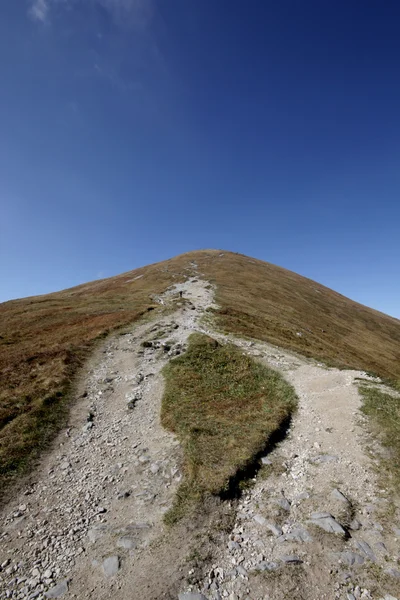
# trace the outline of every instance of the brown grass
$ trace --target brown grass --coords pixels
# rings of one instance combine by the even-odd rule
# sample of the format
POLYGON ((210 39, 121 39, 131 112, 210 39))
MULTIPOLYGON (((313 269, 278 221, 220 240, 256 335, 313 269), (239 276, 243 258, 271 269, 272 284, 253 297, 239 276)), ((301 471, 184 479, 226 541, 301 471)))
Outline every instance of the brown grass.
POLYGON ((198 264, 197 273, 217 285, 217 300, 221 308, 216 314, 219 327, 238 334, 265 340, 336 365, 365 369, 391 379, 400 379, 400 321, 358 304, 312 281, 273 265, 233 253, 209 250, 189 253, 112 278, 90 283, 57 293, 3 303, 0 310, 0 490, 11 474, 21 472, 48 442, 65 419, 68 411, 70 382, 96 339, 123 325, 134 322, 157 304, 151 299, 151 294, 158 294, 193 271, 192 261, 198 264))
POLYGON ((395 386, 393 394, 383 391, 377 387, 360 383, 359 390, 363 398, 363 404, 362 411, 370 418, 373 431, 378 434, 379 441, 388 449, 388 456, 380 459, 380 476, 386 475, 389 479, 389 481, 399 492, 400 488, 400 399, 398 393, 400 390, 400 385, 395 386))
POLYGON ((218 494, 227 490, 229 484, 239 471, 245 472, 259 452, 263 450, 273 434, 286 422, 296 406, 296 396, 293 388, 276 372, 256 362, 231 344, 222 345, 206 335, 194 334, 190 338, 187 352, 169 363, 164 369, 166 384, 162 405, 161 417, 163 426, 172 431, 178 436, 184 451, 184 480, 178 491, 174 506, 167 516, 167 523, 176 522, 196 500, 203 498, 205 494, 218 494))

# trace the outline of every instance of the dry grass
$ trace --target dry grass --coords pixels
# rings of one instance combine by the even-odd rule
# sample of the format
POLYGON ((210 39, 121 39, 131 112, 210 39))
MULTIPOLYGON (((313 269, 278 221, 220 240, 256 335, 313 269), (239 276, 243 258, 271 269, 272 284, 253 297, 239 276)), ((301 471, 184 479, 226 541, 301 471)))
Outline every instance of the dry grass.
POLYGON ((0 309, 0 490, 12 473, 20 473, 49 441, 66 417, 70 400, 69 389, 74 375, 96 339, 123 325, 134 322, 157 304, 151 300, 151 295, 160 293, 173 283, 183 280, 184 276, 195 272, 217 285, 217 300, 222 309, 215 314, 220 327, 231 332, 268 341, 329 362, 336 365, 365 369, 391 379, 400 379, 400 321, 355 303, 320 285, 284 269, 237 254, 210 250, 193 252, 108 279, 94 282, 53 294, 3 303, 0 309), (198 266, 197 271, 193 265, 194 260, 198 266))
MULTIPOLYGON (((360 384, 359 389, 364 401, 362 409, 364 413, 370 417, 371 423, 381 442, 388 449, 388 455, 387 459, 381 458, 380 465, 380 472, 387 475, 391 484, 400 491, 400 399, 397 394, 390 394, 370 385, 360 384)), ((400 392, 400 385, 396 385, 396 391, 400 392)))
POLYGON ((183 448, 185 457, 184 480, 178 491, 174 506, 167 516, 167 522, 171 523, 177 520, 195 500, 204 497, 205 493, 217 494, 226 491, 230 481, 240 470, 245 471, 260 451, 264 449, 271 437, 289 417, 297 404, 294 389, 277 373, 256 362, 231 344, 223 345, 204 335, 194 334, 190 337, 187 353, 171 361, 165 368, 166 387, 162 403, 162 425, 177 435, 183 448))
POLYGON ((74 375, 96 340, 123 325, 134 322, 158 306, 149 296, 154 293, 160 293, 174 281, 172 275, 151 266, 132 273, 111 279, 91 283, 69 290, 49 295, 8 302, 0 305, 0 381, 0 489, 4 490, 8 479, 26 470, 33 460, 49 442, 65 421, 71 399, 71 383, 74 375), (132 281, 133 277, 142 274, 142 278, 132 281))

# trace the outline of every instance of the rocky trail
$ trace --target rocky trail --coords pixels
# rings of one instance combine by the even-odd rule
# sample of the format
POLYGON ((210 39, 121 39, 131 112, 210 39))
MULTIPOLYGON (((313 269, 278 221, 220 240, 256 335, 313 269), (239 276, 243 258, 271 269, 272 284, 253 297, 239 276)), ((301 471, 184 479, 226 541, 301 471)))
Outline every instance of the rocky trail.
POLYGON ((174 298, 174 311, 109 338, 93 355, 79 380, 79 398, 72 412, 68 429, 62 432, 27 486, 0 514, 0 598, 29 599, 61 598, 136 599, 178 598, 182 600, 221 599, 281 600, 286 599, 390 600, 400 596, 400 512, 387 490, 380 487, 376 470, 382 449, 370 433, 360 410, 361 401, 355 380, 366 373, 332 369, 261 342, 249 342, 211 331, 201 318, 213 301, 213 289, 208 283, 192 276, 183 284, 175 285, 157 300, 168 307, 174 298), (163 387, 162 368, 170 358, 184 352, 188 337, 194 330, 207 333, 222 341, 228 339, 270 367, 280 370, 296 389, 300 408, 279 443, 261 458, 261 468, 241 498, 222 502, 233 523, 228 532, 222 531, 202 569, 194 569, 188 554, 196 548, 197 524, 167 532, 163 520, 181 479, 181 449, 175 437, 161 427, 159 418, 163 387))

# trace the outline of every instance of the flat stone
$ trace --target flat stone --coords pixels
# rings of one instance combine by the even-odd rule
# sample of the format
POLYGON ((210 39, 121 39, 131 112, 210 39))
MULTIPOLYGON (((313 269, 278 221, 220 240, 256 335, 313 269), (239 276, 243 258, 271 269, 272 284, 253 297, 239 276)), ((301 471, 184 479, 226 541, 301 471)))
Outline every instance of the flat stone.
POLYGON ((353 552, 347 551, 343 552, 342 552, 338 555, 340 560, 344 563, 350 566, 355 565, 360 565, 364 563, 365 562, 363 556, 360 555, 353 552))
POLYGON ((178 593, 178 600, 207 600, 207 599, 203 594, 194 592, 186 592, 182 593, 178 593))
POLYGON ((346 533, 343 527, 330 515, 324 517, 314 518, 309 522, 319 527, 327 532, 332 533, 338 534, 344 536, 346 533))
POLYGON ((376 562, 376 558, 371 548, 368 543, 362 540, 360 540, 355 542, 356 547, 364 554, 373 562, 376 562))
POLYGON ((120 565, 119 557, 115 555, 116 556, 111 556, 105 559, 102 564, 102 568, 103 572, 106 577, 110 577, 114 576, 118 572, 120 565))
POLYGON ((305 542, 311 542, 313 538, 312 537, 308 532, 308 531, 303 528, 297 527, 299 528, 294 528, 290 533, 286 534, 286 541, 305 542))
POLYGON ((291 506, 288 500, 284 497, 274 500, 274 502, 280 506, 283 510, 290 511, 291 507, 291 506))
POLYGON ((333 517, 332 516, 330 513, 326 512, 315 512, 311 514, 311 519, 321 519, 329 517, 333 517))
POLYGON ((65 579, 46 592, 45 595, 46 598, 58 598, 62 596, 66 593, 68 592, 68 581, 69 580, 65 579))
POLYGON ((94 527, 88 530, 87 535, 90 541, 90 542, 94 543, 95 542, 103 536, 104 536, 105 532, 105 527, 103 526, 99 526, 101 527, 94 527))
POLYGON ((117 547, 123 548, 128 550, 132 549, 136 547, 136 542, 132 539, 128 537, 122 537, 117 540, 117 547))
POLYGON ((360 529, 362 525, 361 524, 357 519, 353 519, 349 526, 349 529, 356 531, 360 529))
POLYGON ((280 526, 273 523, 266 523, 266 527, 276 536, 281 536, 283 533, 283 531, 281 527, 280 526))
POLYGON ((237 573, 242 576, 245 577, 247 576, 247 571, 243 566, 239 565, 238 567, 237 565, 237 573))
POLYGON ((273 464, 271 459, 270 459, 267 457, 262 457, 261 460, 262 464, 265 465, 269 465, 273 464))
POLYGON ((287 564, 298 564, 303 563, 303 561, 299 556, 295 555, 286 555, 288 556, 284 556, 281 558, 282 562, 286 563, 287 564))
POLYGON ((267 521, 266 520, 262 515, 256 514, 253 518, 255 521, 261 525, 265 525, 267 521))
POLYGON ((335 488, 332 492, 331 495, 335 498, 344 503, 349 503, 349 501, 339 490, 335 488))

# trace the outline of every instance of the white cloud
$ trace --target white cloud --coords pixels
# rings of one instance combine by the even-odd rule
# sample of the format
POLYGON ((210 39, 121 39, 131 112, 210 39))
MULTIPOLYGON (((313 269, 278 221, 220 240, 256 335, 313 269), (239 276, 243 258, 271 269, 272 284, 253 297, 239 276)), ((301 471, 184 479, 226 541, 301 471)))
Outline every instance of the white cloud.
POLYGON ((29 10, 29 14, 32 19, 43 23, 47 21, 49 10, 49 5, 48 0, 34 0, 29 10))
POLYGON ((153 0, 30 0, 31 5, 28 14, 34 20, 44 23, 48 20, 51 7, 55 5, 66 8, 71 8, 80 4, 90 4, 100 6, 109 13, 111 18, 119 25, 131 26, 139 28, 145 27, 151 19, 153 15, 153 0))

